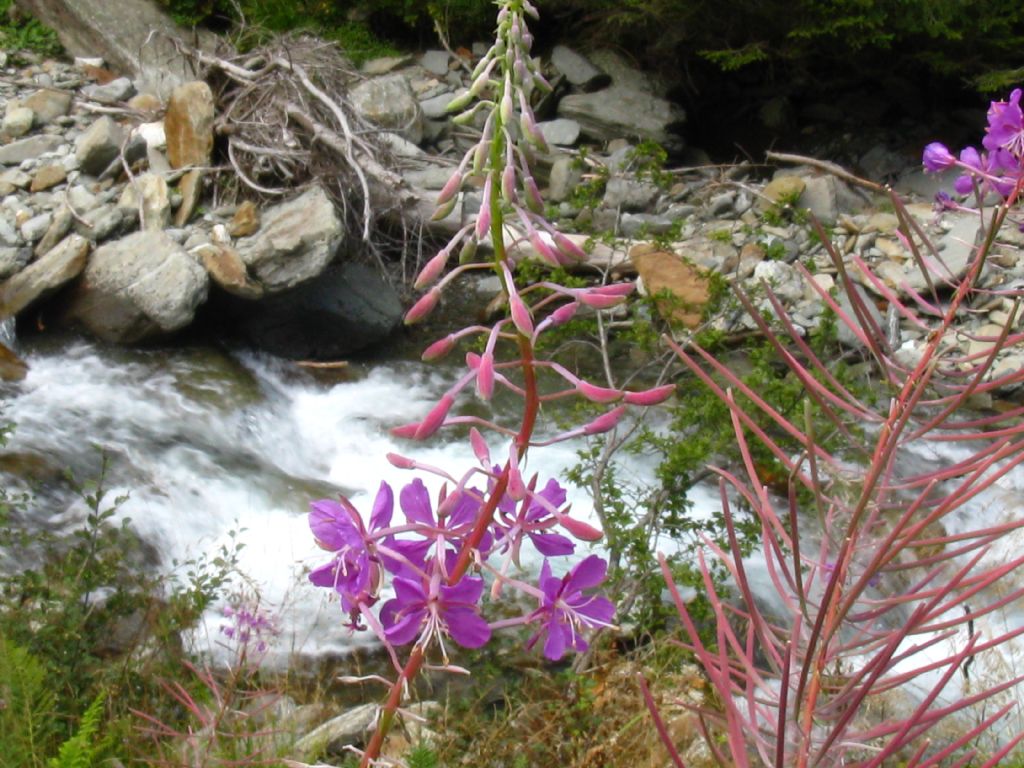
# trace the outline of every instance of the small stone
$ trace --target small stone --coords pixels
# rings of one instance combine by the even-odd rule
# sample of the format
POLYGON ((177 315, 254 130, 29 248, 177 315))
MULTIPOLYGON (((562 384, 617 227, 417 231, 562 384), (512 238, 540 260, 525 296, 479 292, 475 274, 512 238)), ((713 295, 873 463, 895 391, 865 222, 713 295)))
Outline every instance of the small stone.
POLYGON ((575 159, 566 155, 559 155, 552 165, 549 175, 548 200, 555 203, 567 200, 582 180, 582 170, 575 159))
POLYGON ((657 297, 668 291, 672 300, 666 301, 656 300, 659 312, 674 325, 680 325, 686 328, 694 328, 700 323, 703 309, 710 296, 708 279, 696 268, 685 262, 677 255, 647 244, 636 246, 630 250, 629 259, 636 267, 641 279, 643 290, 646 295, 657 297))
POLYGON ((142 112, 153 113, 159 112, 164 105, 156 95, 149 93, 142 93, 131 97, 128 101, 128 107, 142 112))
POLYGON ((195 169, 185 174, 179 182, 178 190, 181 195, 181 202, 175 214, 174 221, 176 227, 183 227, 188 221, 195 209, 202 194, 203 178, 201 170, 195 169))
POLYGON ((365 81, 352 88, 349 94, 351 105, 366 119, 379 127, 395 131, 414 144, 419 144, 423 136, 423 115, 408 80, 403 74, 395 73, 365 81))
POLYGON ((899 219, 894 213, 879 212, 869 216, 864 227, 864 231, 869 232, 873 231, 885 234, 890 234, 896 232, 899 227, 899 219))
POLYGON ((580 126, 577 121, 565 118, 556 118, 558 119, 538 123, 538 127, 549 145, 560 146, 573 146, 577 141, 580 134, 580 126))
POLYGON ((795 202, 803 192, 807 184, 801 177, 790 175, 783 175, 775 178, 766 185, 762 191, 763 198, 759 201, 759 205, 762 209, 785 202, 795 202))
POLYGON ((163 121, 156 121, 139 125, 136 130, 138 135, 144 140, 148 149, 164 149, 167 145, 167 141, 165 129, 163 121))
POLYGON ((37 124, 45 125, 55 121, 59 118, 68 115, 72 104, 72 94, 65 92, 46 89, 35 92, 23 100, 23 105, 33 111, 37 124))
POLYGON ((372 77, 387 74, 398 68, 403 67, 409 64, 411 60, 411 56, 394 56, 390 57, 380 57, 364 62, 360 69, 365 76, 372 77))
POLYGON ((17 137, 22 136, 31 130, 35 117, 34 113, 30 108, 22 106, 14 106, 13 108, 9 102, 0 130, 9 137, 17 137))
POLYGON ((263 286, 248 276, 245 264, 235 249, 223 244, 209 243, 200 246, 195 250, 213 281, 228 293, 245 299, 254 300, 261 298, 264 294, 263 286))
POLYGON ((440 50, 427 50, 420 58, 420 64, 429 72, 440 77, 446 75, 449 70, 450 56, 446 51, 440 50))
POLYGON ((33 243, 41 239, 49 228, 53 218, 52 214, 47 212, 36 215, 26 221, 21 225, 20 229, 22 237, 28 242, 33 243))
POLYGON ((167 181, 159 174, 147 173, 136 178, 134 183, 126 186, 118 203, 119 208, 128 209, 134 212, 139 212, 139 196, 142 200, 141 209, 142 220, 141 228, 145 230, 157 229, 162 230, 170 223, 171 209, 167 181))
POLYGON ((424 116, 431 119, 439 119, 447 116, 447 105, 456 97, 451 91, 446 91, 440 94, 420 101, 419 104, 424 116))
POLYGON ((91 176, 99 176, 119 155, 123 137, 123 132, 120 126, 108 117, 104 116, 92 124, 77 140, 75 154, 82 172, 91 176))
POLYGON ((251 235, 258 230, 260 221, 258 211, 255 204, 251 201, 244 201, 239 207, 232 218, 228 228, 229 234, 233 237, 243 237, 251 235))
POLYGON ((28 187, 32 180, 31 176, 18 168, 13 168, 0 173, 0 185, 11 188, 4 194, 8 194, 16 188, 21 189, 28 187))
POLYGON ((52 163, 43 166, 36 172, 32 179, 30 189, 33 193, 49 189, 62 183, 67 179, 67 172, 62 164, 58 163, 52 163))
MULTIPOLYGON (((1003 330, 1002 326, 994 324, 986 324, 975 330, 971 335, 975 338, 969 339, 967 350, 969 356, 980 356, 989 354, 996 344, 1003 330)), ((977 365, 981 363, 981 358, 973 362, 977 365)))
POLYGON ((657 186, 647 182, 619 177, 614 177, 607 182, 603 205, 608 208, 635 211, 643 211, 653 204, 660 192, 657 186))
POLYGON ((91 84, 82 88, 82 93, 85 97, 96 101, 108 103, 125 101, 135 94, 135 88, 131 80, 125 76, 110 81, 104 84, 91 84))
POLYGON ((77 235, 70 235, 45 255, 15 275, 0 286, 0 316, 14 316, 43 296, 48 295, 80 274, 85 266, 90 247, 88 241, 77 235))
POLYGON ((721 216, 732 209, 736 195, 735 191, 725 191, 711 197, 708 204, 710 214, 713 216, 721 216))
POLYGON ((83 236, 88 238, 94 242, 99 242, 105 240, 111 236, 123 222, 124 218, 122 210, 115 205, 105 204, 85 214, 80 221, 76 221, 74 225, 76 231, 83 236))
POLYGON ((7 165, 17 165, 29 159, 34 159, 46 153, 53 152, 63 145, 65 140, 62 136, 45 134, 39 134, 13 142, 4 146, 0 147, 0 164, 7 165))
POLYGON ((0 246, 0 280, 5 279, 17 273, 29 263, 32 253, 30 249, 10 246, 0 246))
POLYGON ((34 252, 37 258, 48 252, 67 235, 73 222, 73 217, 69 208, 65 205, 61 205, 54 214, 53 221, 41 240, 37 243, 34 252))

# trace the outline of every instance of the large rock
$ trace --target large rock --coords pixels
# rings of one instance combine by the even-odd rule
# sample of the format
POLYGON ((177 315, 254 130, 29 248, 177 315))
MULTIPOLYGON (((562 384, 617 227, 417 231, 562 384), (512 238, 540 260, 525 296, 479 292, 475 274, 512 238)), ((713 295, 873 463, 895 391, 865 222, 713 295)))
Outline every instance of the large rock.
POLYGON ((16 274, 0 286, 0 317, 9 317, 17 314, 36 301, 49 295, 79 275, 85 267, 91 243, 83 237, 73 234, 63 240, 36 261, 16 274))
POLYGON ((320 274, 334 258, 344 235, 343 224, 330 200, 321 187, 314 187, 293 200, 274 207, 264 212, 260 229, 253 236, 239 240, 236 247, 239 254, 250 271, 271 293, 291 288, 320 274))
POLYGON ((603 88, 611 84, 612 78, 596 66, 586 57, 574 50, 564 45, 556 45, 551 54, 551 63, 570 83, 585 92, 592 92, 603 88))
POLYGON ((669 147, 682 146, 678 131, 685 120, 685 111, 658 94, 658 86, 643 73, 609 53, 601 58, 599 66, 613 77, 611 87, 589 93, 571 94, 563 98, 558 104, 558 117, 573 119, 579 123, 583 133, 596 140, 607 141, 619 138, 635 138, 652 140, 669 147))
POLYGON ((352 106, 369 121, 383 128, 395 131, 413 143, 418 144, 422 141, 424 128, 422 111, 407 78, 403 75, 397 73, 367 80, 353 88, 349 95, 352 106))
POLYGON ((17 165, 28 159, 34 159, 45 153, 52 152, 64 144, 65 140, 60 136, 41 134, 19 140, 0 147, 0 164, 7 165, 17 165))
POLYGON ((352 263, 336 263, 327 268, 323 274, 290 290, 256 301, 245 302, 233 298, 227 305, 226 315, 231 318, 234 329, 246 343, 281 357, 305 360, 336 360, 382 341, 401 323, 402 306, 395 292, 369 267, 352 263))
POLYGON ((67 309, 65 320, 82 325, 101 339, 118 343, 133 343, 177 331, 191 322, 197 307, 207 297, 208 275, 198 262, 162 231, 142 231, 103 245, 94 252, 67 309))
POLYGON ((16 0, 18 6, 56 31, 63 46, 71 56, 102 57, 110 69, 133 76, 138 89, 167 99, 173 89, 183 82, 194 79, 194 71, 190 63, 173 44, 175 39, 196 43, 208 51, 221 44, 213 34, 199 30, 183 32, 154 0, 16 0))
POLYGON ((80 170, 84 173, 92 176, 98 176, 118 157, 124 136, 122 128, 109 117, 103 116, 96 121, 84 132, 80 135, 76 143, 75 157, 78 161, 80 170))
POLYGON ((203 81, 193 81, 176 88, 169 99, 164 122, 167 156, 173 168, 180 168, 197 165, 208 165, 212 155, 215 112, 214 98, 210 87, 203 81))

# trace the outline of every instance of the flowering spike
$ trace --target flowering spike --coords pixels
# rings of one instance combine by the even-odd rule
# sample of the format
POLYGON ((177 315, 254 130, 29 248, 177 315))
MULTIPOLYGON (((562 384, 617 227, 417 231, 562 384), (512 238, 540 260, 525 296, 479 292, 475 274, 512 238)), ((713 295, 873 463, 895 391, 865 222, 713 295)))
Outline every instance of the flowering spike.
POLYGON ((583 435, 592 435, 607 432, 616 426, 626 411, 626 406, 618 406, 595 419, 582 428, 583 435))
POLYGON ((668 384, 638 392, 626 392, 624 398, 625 402, 632 405, 649 406, 657 405, 666 400, 673 394, 676 388, 674 384, 668 384))

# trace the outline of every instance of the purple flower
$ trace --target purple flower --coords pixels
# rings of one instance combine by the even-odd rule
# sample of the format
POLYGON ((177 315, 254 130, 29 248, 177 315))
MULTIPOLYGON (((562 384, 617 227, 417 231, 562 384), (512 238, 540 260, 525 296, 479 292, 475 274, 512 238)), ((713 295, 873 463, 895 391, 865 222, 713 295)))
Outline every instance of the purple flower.
POLYGON ((453 586, 442 585, 439 574, 428 582, 396 577, 393 582, 396 596, 381 607, 380 618, 388 640, 397 645, 405 644, 417 639, 424 646, 432 639, 447 635, 460 645, 469 648, 479 648, 487 643, 491 635, 490 626, 478 615, 477 606, 484 590, 484 582, 481 578, 465 577, 453 586))
MULTIPOLYGON (((312 502, 309 517, 310 528, 321 547, 334 553, 334 558, 329 562, 313 570, 308 579, 317 586, 332 588, 341 596, 343 609, 355 617, 361 604, 373 604, 381 578, 381 568, 374 541, 363 524, 360 514, 346 498, 339 502, 327 499, 312 502)), ((382 482, 374 503, 370 521, 370 532, 386 528, 390 523, 393 507, 393 493, 391 487, 382 482)))
POLYGON ((531 619, 540 619, 544 626, 528 641, 527 648, 532 647, 544 633, 548 634, 544 646, 544 655, 551 661, 559 660, 569 648, 579 652, 585 651, 588 646, 580 631, 585 627, 610 627, 615 608, 607 598, 599 595, 584 595, 582 591, 595 587, 605 579, 608 564, 597 555, 591 555, 580 562, 567 574, 561 578, 553 577, 547 561, 543 564, 538 585, 544 594, 540 607, 531 615, 531 619))
POLYGON ((495 521, 495 529, 504 549, 511 547, 517 556, 520 541, 524 535, 528 537, 539 552, 546 557, 560 556, 572 554, 575 549, 574 543, 565 536, 547 531, 557 523, 550 509, 562 507, 566 500, 566 493, 556 480, 550 479, 540 493, 528 492, 528 504, 520 504, 517 512, 517 503, 512 497, 506 494, 498 504, 498 516, 495 521))
POLYGON ((1024 156, 1024 114, 1020 105, 1022 90, 1018 88, 1012 92, 1007 102, 992 102, 988 114, 988 126, 982 144, 992 153, 1004 150, 1011 154, 1016 161, 1012 167, 1017 167, 1024 156))
POLYGON ((928 171, 936 172, 945 170, 956 164, 956 159, 944 144, 938 142, 934 142, 927 145, 924 150, 923 157, 923 164, 928 171))

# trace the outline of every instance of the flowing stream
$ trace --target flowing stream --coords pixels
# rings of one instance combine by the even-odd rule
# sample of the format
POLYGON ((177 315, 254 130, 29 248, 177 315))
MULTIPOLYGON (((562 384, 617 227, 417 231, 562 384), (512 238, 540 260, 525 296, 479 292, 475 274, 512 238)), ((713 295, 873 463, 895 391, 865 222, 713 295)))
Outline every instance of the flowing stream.
MULTIPOLYGON (((36 475, 34 524, 64 531, 84 518, 87 508, 61 476, 69 468, 80 481, 97 477, 104 452, 108 458, 109 499, 128 494, 116 515, 127 518, 160 556, 153 566, 172 574, 175 563, 215 553, 234 539, 241 543, 240 566, 260 594, 262 606, 276 614, 282 635, 275 644, 279 663, 293 653, 313 655, 342 652, 372 638, 349 635, 342 627, 338 605, 304 579, 309 568, 325 561, 325 554, 314 545, 306 520, 309 500, 344 494, 365 511, 383 479, 397 488, 413 476, 388 464, 385 454, 395 450, 458 475, 476 463, 467 440, 437 438, 420 445, 391 438, 388 428, 421 419, 452 380, 453 371, 402 358, 402 349, 370 362, 352 364, 328 381, 291 363, 249 352, 197 347, 133 350, 105 347, 82 339, 44 336, 14 346, 30 367, 25 381, 5 385, 3 418, 14 425, 2 466, 8 488, 17 487, 20 475, 36 475)), ((562 443, 543 450, 543 474, 557 476, 574 463, 577 445, 562 443)), ((214 608, 194 640, 198 649, 215 650, 224 606, 214 608)), ((569 489, 575 515, 594 523, 586 493, 569 489)))

